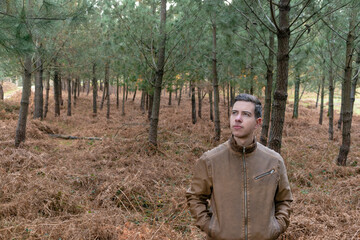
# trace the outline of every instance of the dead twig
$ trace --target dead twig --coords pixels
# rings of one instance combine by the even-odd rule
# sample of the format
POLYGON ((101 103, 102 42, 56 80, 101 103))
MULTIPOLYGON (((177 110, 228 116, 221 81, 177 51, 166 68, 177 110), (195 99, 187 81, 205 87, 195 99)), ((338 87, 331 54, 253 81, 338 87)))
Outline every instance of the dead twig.
POLYGON ((68 139, 73 140, 77 139, 84 140, 98 140, 102 141, 104 139, 97 137, 80 137, 67 135, 55 134, 50 134, 48 135, 54 138, 68 139))

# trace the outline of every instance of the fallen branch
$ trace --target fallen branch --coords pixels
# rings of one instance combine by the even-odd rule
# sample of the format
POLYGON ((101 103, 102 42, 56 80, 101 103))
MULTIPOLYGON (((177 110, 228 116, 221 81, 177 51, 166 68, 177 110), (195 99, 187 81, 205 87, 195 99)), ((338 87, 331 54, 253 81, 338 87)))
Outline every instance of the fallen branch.
POLYGON ((49 134, 50 136, 54 138, 69 139, 73 140, 76 139, 92 140, 102 140, 102 138, 94 137, 80 137, 67 135, 53 134, 49 134))

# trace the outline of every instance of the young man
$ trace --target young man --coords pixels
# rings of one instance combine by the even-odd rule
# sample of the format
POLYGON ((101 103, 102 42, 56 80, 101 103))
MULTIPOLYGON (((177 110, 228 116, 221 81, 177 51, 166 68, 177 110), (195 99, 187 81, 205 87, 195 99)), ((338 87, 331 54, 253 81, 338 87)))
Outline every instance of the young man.
POLYGON ((230 119, 230 124, 232 135, 228 141, 203 154, 196 164, 191 186, 186 194, 191 213, 196 220, 196 225, 205 232, 210 240, 260 240, 275 239, 286 230, 289 224, 289 219, 291 208, 292 196, 283 159, 279 154, 257 142, 254 135, 255 130, 260 127, 262 122, 261 115, 262 108, 261 103, 256 97, 248 94, 240 94, 235 99, 230 119), (207 204, 210 199, 210 208, 207 204))

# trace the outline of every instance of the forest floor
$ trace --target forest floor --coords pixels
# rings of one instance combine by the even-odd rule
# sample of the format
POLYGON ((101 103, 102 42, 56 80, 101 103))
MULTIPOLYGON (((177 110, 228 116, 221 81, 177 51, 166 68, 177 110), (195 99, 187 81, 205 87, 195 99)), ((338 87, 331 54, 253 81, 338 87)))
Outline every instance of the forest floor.
MULTIPOLYGON (((179 107, 174 99, 172 106, 168 106, 168 96, 162 95, 162 100, 159 123, 158 148, 150 147, 147 141, 149 126, 148 116, 140 111, 140 93, 133 103, 131 94, 125 106, 126 115, 122 116, 112 95, 111 118, 106 120, 106 108, 98 111, 97 117, 92 117, 92 95, 81 94, 72 110, 73 116, 66 116, 66 100, 61 110, 61 117, 54 118, 54 103, 51 96, 48 117, 42 121, 32 119, 32 103, 29 112, 26 142, 18 148, 13 147, 21 94, 17 92, 0 104, 0 239, 175 239, 204 239, 204 235, 194 226, 186 204, 185 193, 190 183, 192 167, 201 154, 217 145, 212 139, 214 130, 213 124, 209 119, 208 99, 204 99, 202 117, 195 125, 191 121, 191 101, 185 93, 179 107), (83 137, 99 137, 103 140, 72 140, 53 138, 48 134, 59 134, 83 137)), ((333 141, 328 140, 328 120, 325 112, 323 125, 318 125, 319 109, 314 108, 315 102, 304 102, 300 106, 298 119, 291 119, 292 105, 288 103, 283 134, 282 156, 285 160, 294 197, 291 225, 282 239, 342 239, 351 240, 360 239, 360 116, 354 116, 352 127, 352 144, 347 167, 339 167, 334 163, 341 141, 341 132, 336 128, 333 141)), ((221 142, 226 141, 230 134, 226 107, 221 100, 221 142)))

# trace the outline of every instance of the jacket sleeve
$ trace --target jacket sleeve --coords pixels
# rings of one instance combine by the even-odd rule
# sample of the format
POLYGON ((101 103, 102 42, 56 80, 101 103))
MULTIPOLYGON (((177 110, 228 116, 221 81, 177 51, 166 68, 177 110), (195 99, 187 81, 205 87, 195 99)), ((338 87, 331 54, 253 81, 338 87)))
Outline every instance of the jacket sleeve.
POLYGON ((206 159, 202 157, 196 163, 194 169, 192 182, 190 187, 186 193, 187 202, 190 209, 191 214, 195 219, 196 223, 194 224, 198 227, 203 231, 208 234, 209 232, 209 225, 211 217, 211 214, 208 207, 208 201, 211 197, 212 189, 212 182, 210 177, 208 165, 206 159))
POLYGON ((287 173, 283 160, 280 161, 279 169, 280 177, 278 185, 278 187, 275 198, 275 216, 278 222, 279 222, 280 228, 281 233, 285 232, 288 226, 289 226, 291 209, 290 205, 293 200, 289 182, 288 180, 287 173))

